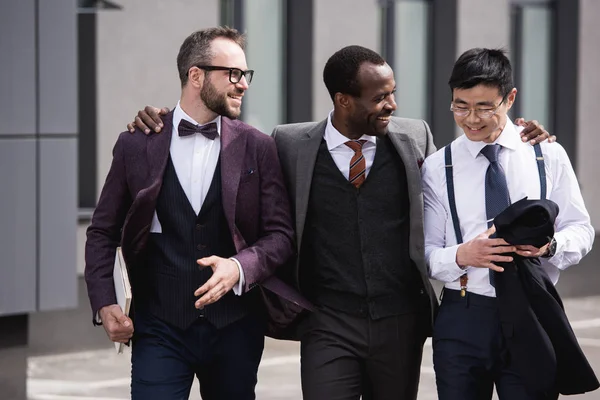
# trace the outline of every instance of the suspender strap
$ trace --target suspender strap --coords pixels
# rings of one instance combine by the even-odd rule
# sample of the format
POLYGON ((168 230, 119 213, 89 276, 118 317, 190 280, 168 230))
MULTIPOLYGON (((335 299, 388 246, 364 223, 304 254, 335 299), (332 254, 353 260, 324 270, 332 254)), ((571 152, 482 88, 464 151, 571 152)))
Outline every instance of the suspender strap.
POLYGON ((445 167, 447 188, 449 204, 456 238, 458 244, 463 243, 463 239, 461 231, 456 208, 455 195, 453 175, 452 156, 451 151, 451 144, 448 144, 445 148, 445 167))
POLYGON ((533 145, 535 152, 539 175, 540 183, 540 199, 545 199, 546 195, 547 187, 545 168, 543 155, 542 153, 540 143, 533 145))

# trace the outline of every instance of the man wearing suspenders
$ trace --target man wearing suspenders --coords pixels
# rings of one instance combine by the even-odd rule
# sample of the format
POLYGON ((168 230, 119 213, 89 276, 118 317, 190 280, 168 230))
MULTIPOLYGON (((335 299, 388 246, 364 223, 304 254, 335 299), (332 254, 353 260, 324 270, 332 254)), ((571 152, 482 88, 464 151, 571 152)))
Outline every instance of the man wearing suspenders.
POLYGON ((534 146, 521 142, 519 130, 506 115, 516 98, 517 91, 513 85, 511 64, 501 50, 471 49, 460 56, 454 66, 449 83, 452 93, 451 109, 456 123, 465 134, 425 160, 422 170, 424 196, 425 252, 430 276, 445 283, 441 307, 435 323, 433 336, 434 366, 440 400, 478 400, 491 399, 494 385, 501 400, 550 399, 552 395, 530 392, 506 356, 506 347, 497 309, 494 276, 504 271, 497 263, 513 261, 510 252, 527 257, 542 257, 542 267, 555 285, 561 271, 578 262, 590 251, 595 235, 570 161, 564 149, 558 143, 544 143, 534 146), (541 249, 530 246, 514 246, 494 236, 493 218, 508 206, 525 197, 532 199, 548 198, 558 204, 560 210, 555 225, 555 234, 541 249))

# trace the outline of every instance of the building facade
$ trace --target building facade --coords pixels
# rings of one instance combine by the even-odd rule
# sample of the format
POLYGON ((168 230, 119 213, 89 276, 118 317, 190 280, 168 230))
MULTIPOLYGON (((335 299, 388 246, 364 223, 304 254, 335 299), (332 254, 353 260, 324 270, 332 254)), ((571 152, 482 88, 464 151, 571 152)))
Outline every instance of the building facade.
POLYGON ((11 391, 16 399, 24 398, 25 360, 28 347, 32 352, 65 351, 65 341, 95 345, 81 338, 93 336, 107 345, 100 328, 92 330, 82 278, 85 231, 109 167, 116 138, 138 109, 147 104, 174 107, 180 95, 176 59, 180 44, 192 31, 225 23, 248 33, 247 55, 249 67, 256 70, 255 79, 244 100, 242 119, 269 134, 276 124, 324 119, 333 106, 322 81, 322 70, 329 55, 344 46, 357 43, 382 53, 396 73, 398 116, 427 119, 439 148, 457 136, 449 106, 451 98, 447 82, 454 60, 471 46, 506 48, 515 68, 515 79, 519 93, 513 115, 540 120, 567 150, 576 170, 593 224, 600 227, 600 185, 596 185, 595 174, 600 165, 600 141, 594 136, 600 89, 600 26, 596 22, 600 9, 598 0, 310 0, 12 0, 0 0, 0 154, 2 201, 0 212, 0 313, 0 393, 11 391), (60 326, 65 323, 89 326, 90 332, 62 342, 42 337, 40 333, 50 329, 61 337, 60 326))

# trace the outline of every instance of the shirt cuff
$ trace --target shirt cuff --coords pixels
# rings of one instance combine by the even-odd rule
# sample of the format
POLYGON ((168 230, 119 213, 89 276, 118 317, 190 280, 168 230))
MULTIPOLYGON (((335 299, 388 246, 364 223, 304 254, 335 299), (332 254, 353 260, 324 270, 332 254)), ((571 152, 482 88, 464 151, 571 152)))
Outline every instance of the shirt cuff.
POLYGON ((456 256, 459 245, 455 245, 453 246, 437 250, 435 256, 430 258, 430 266, 432 273, 431 272, 433 278, 447 283, 455 281, 465 274, 470 267, 460 268, 456 261, 456 256))
POLYGON ((238 268, 239 272, 239 280, 238 282, 232 289, 235 295, 240 296, 243 294, 244 278, 244 273, 240 263, 237 259, 232 257, 230 260, 234 261, 236 264, 238 268))

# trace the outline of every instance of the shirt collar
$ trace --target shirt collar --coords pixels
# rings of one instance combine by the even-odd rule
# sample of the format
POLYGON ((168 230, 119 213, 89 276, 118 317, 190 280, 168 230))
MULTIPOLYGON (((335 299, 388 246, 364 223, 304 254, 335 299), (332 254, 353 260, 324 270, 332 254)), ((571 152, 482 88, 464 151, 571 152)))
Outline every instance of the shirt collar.
MULTIPOLYGON (((519 126, 515 126, 508 116, 505 127, 493 144, 498 144, 510 150, 515 150, 520 143, 522 143, 519 132, 524 128, 519 126)), ((484 147, 489 144, 481 141, 471 141, 465 136, 465 140, 466 146, 470 154, 475 158, 476 158, 484 147)))
MULTIPOLYGON (((329 151, 342 145, 350 140, 345 136, 340 133, 333 125, 332 120, 333 110, 329 114, 325 131, 324 139, 325 139, 329 151)), ((364 144, 372 143, 376 146, 376 137, 368 135, 362 135, 358 140, 365 140, 368 142, 364 144)))
MULTIPOLYGON (((200 125, 181 108, 179 100, 173 112, 173 132, 178 134, 178 125, 182 119, 186 120, 196 125, 200 125)), ((214 120, 207 122, 209 123, 215 122, 217 125, 217 132, 220 137, 221 133, 221 117, 219 114, 214 120)))

